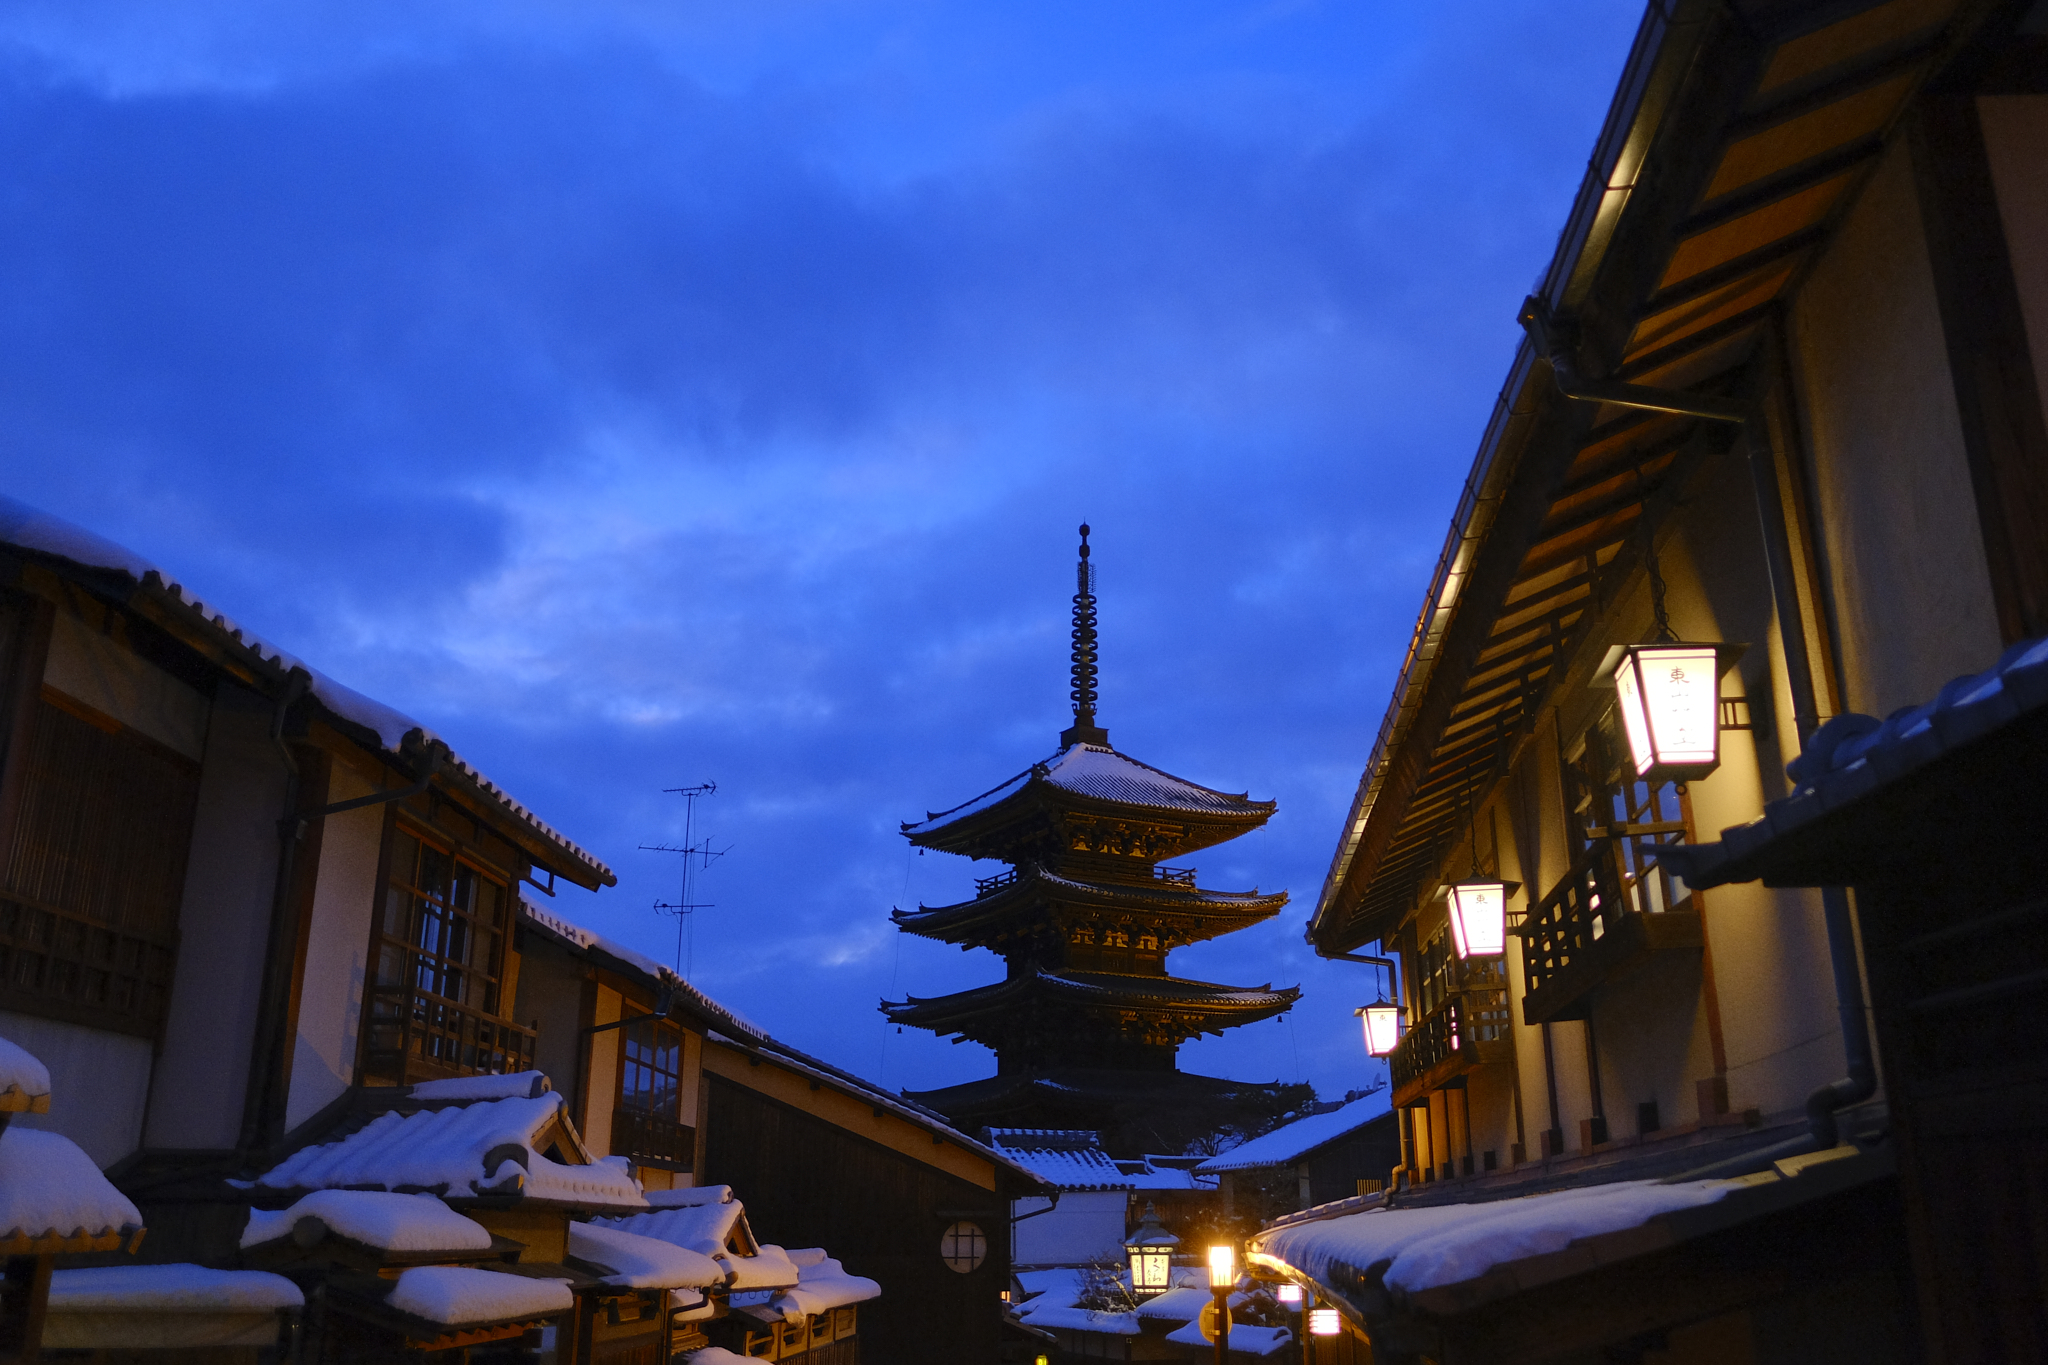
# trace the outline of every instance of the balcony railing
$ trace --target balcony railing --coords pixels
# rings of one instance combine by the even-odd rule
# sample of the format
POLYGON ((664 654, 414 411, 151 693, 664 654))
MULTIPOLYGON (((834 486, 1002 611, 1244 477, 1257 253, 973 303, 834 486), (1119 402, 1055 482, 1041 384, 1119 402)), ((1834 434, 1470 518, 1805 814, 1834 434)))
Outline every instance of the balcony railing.
POLYGON ((1013 868, 1005 872, 984 878, 977 878, 975 884, 977 897, 985 896, 1015 882, 1018 876, 1017 870, 1013 868))
POLYGON ((1172 885, 1193 888, 1197 885, 1196 878, 1196 870, 1192 868, 1155 867, 1152 872, 1156 880, 1172 885))
POLYGON ((1410 1104, 1430 1091, 1442 1088, 1479 1065, 1511 1056, 1510 1015, 1505 988, 1463 991, 1450 996, 1442 1006, 1411 1027, 1389 1058, 1394 1104, 1410 1104))
POLYGON ((1531 1024, 1587 1017, 1590 994, 1597 985, 1628 970, 1647 953, 1666 949, 1699 948, 1703 943, 1696 903, 1688 894, 1674 906, 1664 872, 1652 866, 1631 880, 1618 839, 1597 838, 1515 930, 1521 937, 1524 972, 1523 1020, 1531 1024))
POLYGON ((620 1106, 612 1117, 611 1154, 625 1156, 637 1164, 684 1172, 692 1171, 696 1130, 673 1119, 620 1106))
POLYGON ((537 1031, 412 987, 372 988, 368 1073, 396 1084, 409 1084, 416 1080, 480 1074, 510 1074, 534 1068, 537 1031))

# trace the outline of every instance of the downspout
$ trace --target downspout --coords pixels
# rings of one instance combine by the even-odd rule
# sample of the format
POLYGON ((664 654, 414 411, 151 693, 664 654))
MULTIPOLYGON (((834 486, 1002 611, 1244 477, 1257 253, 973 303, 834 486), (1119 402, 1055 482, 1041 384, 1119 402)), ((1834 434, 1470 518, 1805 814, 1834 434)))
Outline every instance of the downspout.
POLYGON ((425 792, 441 765, 441 751, 431 746, 422 753, 417 781, 406 787, 388 790, 302 812, 297 809, 302 775, 284 735, 288 711, 310 691, 311 677, 303 668, 293 668, 274 707, 270 738, 287 773, 282 813, 278 821, 279 855, 266 943, 267 947, 251 1056, 243 1124, 237 1154, 248 1159, 281 1134, 286 1097, 275 1093, 280 1084, 280 1060, 287 1042, 283 1035, 289 1002, 286 997, 297 946, 292 901, 298 851, 308 824, 330 815, 405 799, 425 792))
MULTIPOLYGON (((1757 409, 1720 398, 1630 384, 1587 380, 1579 376, 1573 356, 1542 297, 1533 295, 1526 299, 1518 317, 1538 353, 1549 360, 1559 392, 1569 398, 1692 416, 1739 426, 1744 438, 1798 738, 1802 746, 1818 724, 1818 710, 1777 479, 1775 455, 1763 417, 1757 409)), ((1820 888, 1847 1075, 1812 1092, 1806 1102, 1809 1133, 1784 1143, 1669 1178, 1673 1181, 1733 1176, 1756 1170, 1786 1156, 1831 1148, 1840 1142, 1838 1111, 1868 1099, 1876 1090, 1877 1079, 1848 896, 1844 886, 1820 888)))

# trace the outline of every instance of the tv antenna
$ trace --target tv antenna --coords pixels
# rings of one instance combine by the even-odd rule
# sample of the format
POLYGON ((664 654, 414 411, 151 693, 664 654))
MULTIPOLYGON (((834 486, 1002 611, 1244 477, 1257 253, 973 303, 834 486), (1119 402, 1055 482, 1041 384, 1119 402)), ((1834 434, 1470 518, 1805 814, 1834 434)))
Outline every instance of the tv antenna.
POLYGON ((717 786, 712 782, 663 790, 666 794, 683 795, 685 802, 685 834, 682 846, 663 844, 638 846, 643 850, 684 855, 680 895, 678 902, 654 902, 655 912, 674 916, 679 921, 675 969, 679 978, 688 983, 693 965, 694 939, 694 911, 715 908, 715 903, 693 901, 696 877, 713 862, 731 851, 731 845, 714 851, 708 834, 701 842, 694 837, 694 813, 696 800, 716 794, 717 786))

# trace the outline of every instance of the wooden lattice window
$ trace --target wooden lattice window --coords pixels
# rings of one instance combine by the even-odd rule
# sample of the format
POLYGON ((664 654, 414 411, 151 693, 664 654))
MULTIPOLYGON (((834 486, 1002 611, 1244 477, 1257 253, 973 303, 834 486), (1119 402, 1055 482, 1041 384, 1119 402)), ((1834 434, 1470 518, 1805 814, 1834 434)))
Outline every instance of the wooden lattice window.
POLYGON ((403 985, 492 1016, 498 1014, 506 915, 509 898, 505 886, 455 854, 401 823, 394 828, 377 955, 377 984, 383 988, 403 985))
POLYGON ((21 710, 0 716, 0 742, 19 747, 5 755, 8 784, 16 798, 0 881, 0 1007, 153 1038, 159 1032, 167 1005, 179 914, 199 787, 198 763, 47 686, 39 688, 42 654, 31 642, 35 607, 24 595, 8 594, 0 602, 0 714, 10 690, 21 710))
POLYGON ((621 1089, 620 1106, 636 1113, 674 1119, 679 1112, 683 1047, 683 1035, 675 1028, 659 1020, 641 1019, 623 1027, 621 1089))
POLYGON ((1619 853, 1625 884, 1626 909, 1644 913, 1657 913, 1684 907, 1692 892, 1681 881, 1656 863, 1659 846, 1688 840, 1691 821, 1690 802, 1682 787, 1670 782, 1651 784, 1636 777, 1617 709, 1609 708, 1594 723, 1566 764, 1566 782, 1572 805, 1568 823, 1574 836, 1574 856, 1598 841, 1612 839, 1619 853))

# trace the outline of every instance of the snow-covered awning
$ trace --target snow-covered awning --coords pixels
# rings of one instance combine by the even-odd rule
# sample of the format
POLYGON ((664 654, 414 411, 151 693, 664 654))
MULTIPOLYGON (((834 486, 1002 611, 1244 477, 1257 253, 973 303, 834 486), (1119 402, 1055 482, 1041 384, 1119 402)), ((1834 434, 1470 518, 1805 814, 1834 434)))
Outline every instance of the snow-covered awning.
POLYGON ((307 1249, 333 1236, 380 1252, 456 1254, 489 1252, 493 1244, 492 1235, 482 1225, 453 1210, 433 1194, 403 1194, 363 1190, 327 1189, 313 1191, 282 1211, 251 1210, 239 1244, 245 1252, 288 1240, 307 1249))
POLYGON ((787 1254, 798 1270, 799 1279, 795 1288, 782 1291, 771 1300, 770 1307, 781 1312, 786 1321, 793 1321, 880 1297, 882 1291, 878 1281, 849 1274, 837 1259, 829 1257, 823 1248, 791 1249, 787 1254))
POLYGON ((46 1349, 93 1350, 264 1348, 276 1345, 281 1336, 279 1314, 301 1309, 305 1298, 297 1286, 283 1276, 257 1271, 228 1271, 176 1263, 60 1270, 52 1274, 41 1345, 46 1349))
POLYGON ((702 1254, 718 1264, 729 1286, 738 1290, 794 1288, 800 1282, 799 1269, 780 1246, 757 1243, 745 1221, 744 1206, 725 1185, 655 1192, 646 1201, 655 1206, 650 1212, 595 1220, 595 1226, 613 1228, 669 1243, 702 1254))
POLYGON ((8 497, 0 496, 0 543, 90 569, 116 573, 133 580, 142 596, 155 600, 176 617, 205 633, 224 654, 239 661, 254 676, 281 683, 296 669, 310 677, 310 696, 344 731, 412 764, 429 748, 444 752, 455 783, 510 819, 513 829, 530 834, 528 852, 568 879, 590 887, 616 885, 616 875, 596 857, 560 833, 457 754, 437 734, 410 717, 333 680, 278 647, 244 630, 147 559, 94 533, 8 497))
POLYGON ((89 1156, 71 1140, 55 1133, 13 1126, 0 1133, 0 1254, 16 1256, 111 1251, 127 1246, 131 1251, 144 1222, 134 1203, 112 1186, 89 1156))
POLYGON ((701 1251, 661 1239, 594 1223, 574 1222, 569 1226, 568 1253, 577 1260, 604 1269, 604 1283, 618 1287, 641 1289, 703 1288, 727 1283, 726 1267, 701 1251))
POLYGON ((0 1114, 48 1112, 50 1104, 50 1078, 46 1066, 26 1050, 11 1041, 0 1039, 0 1114))
MULTIPOLYGON (((1290 1329, 1259 1326, 1254 1324, 1241 1323, 1232 1325, 1229 1331, 1227 1344, 1231 1353, 1260 1357, 1276 1354, 1294 1340, 1290 1329)), ((1202 1334, 1199 1321, 1190 1321, 1167 1335, 1165 1340, 1174 1344, 1213 1349, 1211 1341, 1202 1334)))
POLYGON ((460 1328, 508 1322, 538 1321, 572 1310, 575 1297, 568 1284, 558 1279, 544 1279, 460 1266, 417 1266, 402 1271, 382 1305, 389 1310, 444 1327, 460 1328))

